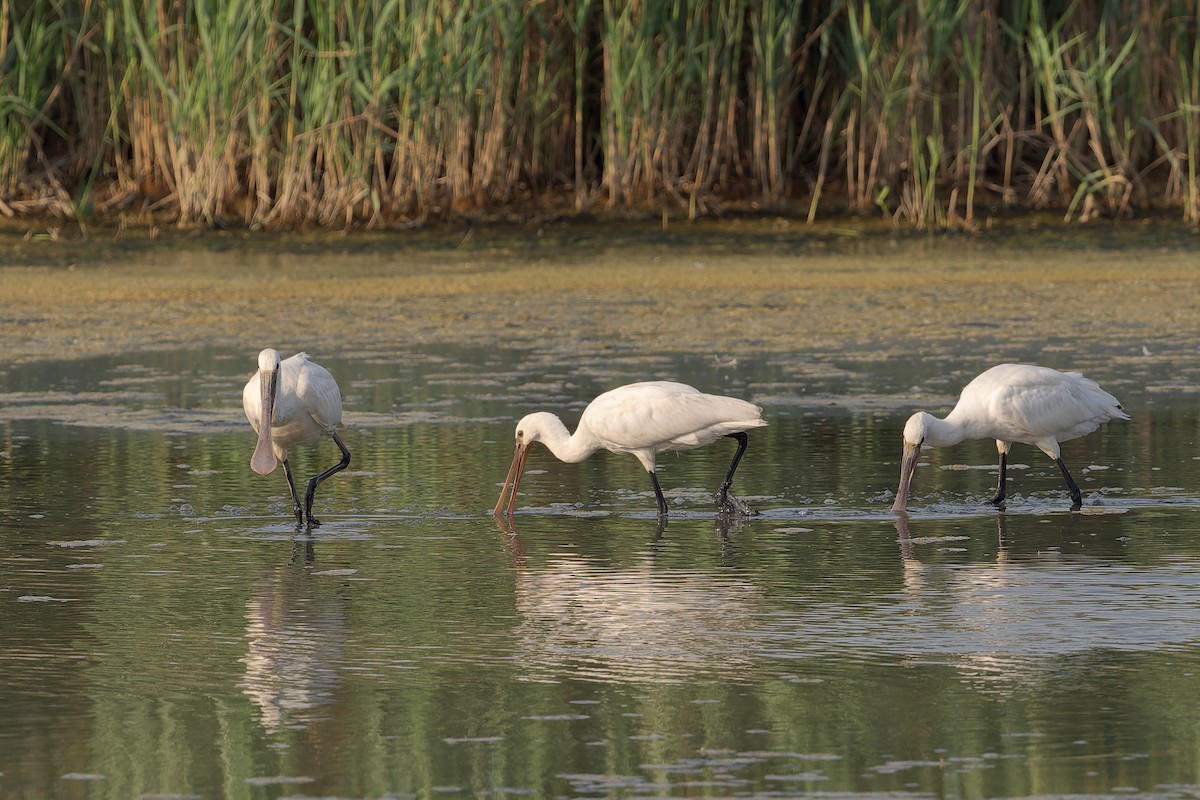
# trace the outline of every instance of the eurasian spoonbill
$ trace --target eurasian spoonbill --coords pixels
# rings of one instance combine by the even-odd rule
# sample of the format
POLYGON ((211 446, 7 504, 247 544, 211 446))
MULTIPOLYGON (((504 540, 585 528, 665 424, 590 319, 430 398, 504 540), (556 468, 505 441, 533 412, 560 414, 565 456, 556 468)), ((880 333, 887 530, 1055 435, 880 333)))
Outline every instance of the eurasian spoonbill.
POLYGON ((748 515, 758 513, 729 492, 733 477, 748 443, 747 430, 765 426, 760 407, 740 399, 703 393, 688 385, 664 380, 630 384, 608 391, 595 398, 585 409, 574 434, 570 433, 558 417, 546 412, 532 413, 521 419, 516 428, 514 456, 494 513, 499 516, 511 483, 507 515, 513 514, 525 462, 532 444, 542 442, 561 462, 581 462, 599 449, 634 455, 650 475, 660 516, 666 516, 668 509, 655 469, 656 453, 699 448, 725 436, 736 439, 738 447, 716 497, 719 511, 748 515))
POLYGON ((342 427, 342 402, 339 386, 329 372, 302 352, 281 361, 279 353, 269 347, 258 355, 258 371, 250 378, 243 391, 243 405, 247 417, 259 437, 250 463, 253 470, 262 476, 271 473, 281 460, 290 491, 298 525, 303 525, 306 518, 310 527, 321 523, 311 515, 315 491, 320 483, 350 465, 350 454, 335 430, 342 427), (287 456, 290 446, 315 444, 323 435, 328 435, 341 450, 341 462, 309 480, 304 507, 300 504, 287 456))
POLYGON ((995 438, 999 454, 999 477, 997 490, 991 502, 998 506, 1005 498, 1007 455, 1012 442, 1033 444, 1058 464, 1072 498, 1072 510, 1080 509, 1082 501, 1081 492, 1060 455, 1060 443, 1086 435, 1112 419, 1129 419, 1116 398, 1079 373, 1026 364, 1001 364, 987 370, 967 384, 953 410, 942 420, 922 411, 915 414, 906 422, 900 481, 892 511, 899 514, 906 511, 910 486, 921 448, 953 445, 967 439, 995 438))

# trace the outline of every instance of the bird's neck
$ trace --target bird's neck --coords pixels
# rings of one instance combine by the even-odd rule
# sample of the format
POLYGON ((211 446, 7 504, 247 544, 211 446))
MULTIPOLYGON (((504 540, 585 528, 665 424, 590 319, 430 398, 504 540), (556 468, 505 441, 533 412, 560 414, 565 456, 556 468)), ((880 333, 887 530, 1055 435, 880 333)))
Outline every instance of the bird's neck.
POLYGON ((926 433, 925 444, 936 447, 943 447, 958 444, 968 437, 972 439, 969 420, 958 418, 953 411, 944 419, 940 419, 931 415, 926 420, 926 433))
POLYGON ((570 463, 582 461, 599 449, 598 443, 583 429, 577 430, 575 434, 571 434, 559 418, 547 414, 540 432, 540 440, 559 461, 570 463))

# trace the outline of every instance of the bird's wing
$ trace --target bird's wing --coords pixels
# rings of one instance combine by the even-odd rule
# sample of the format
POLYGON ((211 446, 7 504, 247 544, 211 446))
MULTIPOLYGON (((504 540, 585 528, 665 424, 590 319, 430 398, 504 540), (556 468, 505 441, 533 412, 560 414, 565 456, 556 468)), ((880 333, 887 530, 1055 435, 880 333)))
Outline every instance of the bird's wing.
POLYGON ((243 389, 243 408, 247 418, 257 434, 259 428, 259 423, 262 411, 261 404, 260 375, 256 370, 251 376, 243 389))
POLYGON ((324 429, 328 431, 341 426, 342 402, 340 388, 330 373, 320 365, 308 360, 304 354, 297 354, 305 357, 297 376, 296 393, 307 413, 324 429))
MULTIPOLYGON (((1063 373, 1047 369, 1023 373, 992 392, 989 405, 991 413, 998 422, 1014 431, 1024 431, 1029 440, 1051 439, 1061 442, 1080 437, 1095 430, 1110 419, 1127 418, 1116 399, 1092 381, 1077 373, 1063 373)), ((1012 440, 1020 441, 1021 437, 1013 436, 1012 440)))
POLYGON ((759 406, 736 398, 705 394, 687 385, 668 382, 649 382, 627 386, 601 395, 589 405, 580 421, 606 448, 620 450, 652 449, 656 450, 699 447, 727 434, 765 425, 759 406))

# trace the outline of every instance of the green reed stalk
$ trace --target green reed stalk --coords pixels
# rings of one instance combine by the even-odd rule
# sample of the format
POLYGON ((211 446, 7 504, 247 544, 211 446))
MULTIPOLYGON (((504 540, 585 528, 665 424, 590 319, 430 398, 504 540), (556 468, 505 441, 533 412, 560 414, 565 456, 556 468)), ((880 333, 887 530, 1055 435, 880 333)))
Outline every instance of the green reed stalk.
POLYGON ((965 204, 965 222, 968 227, 974 225, 975 197, 979 174, 979 159, 985 136, 990 138, 991 130, 982 130, 984 99, 984 27, 982 15, 977 13, 963 32, 961 49, 963 60, 962 67, 966 74, 964 79, 959 79, 959 87, 969 95, 969 136, 965 144, 968 152, 967 185, 965 204))
POLYGON ((53 124, 45 112, 65 56, 62 38, 70 36, 61 0, 35 0, 29 4, 6 0, 0 0, 0 202, 14 194, 24 177, 31 158, 36 158, 41 148, 41 131, 53 124))
POLYGON ((525 184, 535 193, 550 190, 558 176, 569 174, 574 160, 574 46, 575 39, 563 9, 551 14, 540 14, 536 7, 521 2, 520 24, 527 34, 520 39, 520 48, 510 47, 510 57, 515 76, 504 88, 517 121, 510 146, 513 152, 527 154, 526 159, 508 158, 505 192, 514 185, 525 184))
POLYGON ((588 165, 585 161, 587 138, 585 127, 584 109, 589 87, 587 81, 588 66, 593 55, 592 48, 589 43, 590 20, 593 12, 593 0, 576 0, 573 9, 567 8, 564 13, 570 24, 572 60, 573 112, 572 118, 573 128, 572 132, 573 182, 575 197, 575 210, 581 212, 589 208, 589 189, 586 179, 588 165))
POLYGON ((865 130, 869 129, 868 118, 875 99, 872 94, 873 80, 878 68, 879 41, 874 32, 871 4, 865 2, 858 11, 851 7, 846 16, 848 24, 843 45, 839 50, 844 52, 843 68, 849 78, 843 98, 846 117, 844 168, 846 176, 846 186, 851 208, 861 210, 866 208, 871 199, 871 187, 865 185, 865 130))
POLYGON ((1068 189, 1069 177, 1066 167, 1067 154, 1070 148, 1067 132, 1067 117, 1073 109, 1067 82, 1063 79, 1065 70, 1064 53, 1074 44, 1073 39, 1062 43, 1060 33, 1064 20, 1048 28, 1041 16, 1040 3, 1030 3, 1030 16, 1027 46, 1034 86, 1034 106, 1039 110, 1044 106, 1044 113, 1035 112, 1035 131, 1040 131, 1045 124, 1050 127, 1052 139, 1051 148, 1039 169, 1031 191, 1031 196, 1035 205, 1042 206, 1052 204, 1058 199, 1051 190, 1051 184, 1057 185, 1060 195, 1068 189), (1069 104, 1063 108, 1064 99, 1069 104))
POLYGON ((1182 120, 1182 129, 1186 152, 1187 177, 1183 200, 1184 219, 1193 225, 1200 225, 1200 186, 1197 161, 1200 156, 1200 144, 1197 140, 1200 135, 1200 38, 1193 38, 1188 48, 1183 41, 1176 66, 1175 93, 1182 101, 1179 105, 1178 113, 1182 120))
POLYGON ((1069 219, 1125 214, 1134 203, 1167 202, 1199 222, 1200 38, 1193 8, 1184 0, 1148 4, 1127 0, 1074 0, 1050 9, 1043 0, 912 0, 903 4, 878 0, 630 0, 372 0, 335 6, 307 0, 0 0, 0 212, 56 209, 65 213, 167 212, 182 224, 215 224, 237 218, 250 226, 352 225, 439 218, 531 200, 553 204, 560 189, 584 212, 598 196, 617 208, 684 208, 694 217, 739 199, 772 206, 794 199, 806 201, 810 220, 826 208, 880 211, 913 228, 975 222, 986 197, 1064 210, 1069 219))
POLYGON ((1067 220, 1082 207, 1085 217, 1100 205, 1119 213, 1127 208, 1133 181, 1137 177, 1131 173, 1128 154, 1132 141, 1132 131, 1120 123, 1124 116, 1114 102, 1114 92, 1124 91, 1123 74, 1130 54, 1136 42, 1137 32, 1132 33, 1119 51, 1113 52, 1106 46, 1107 31, 1101 30, 1092 42, 1081 40, 1071 53, 1074 68, 1066 75, 1077 103, 1080 124, 1086 127, 1088 148, 1071 154, 1069 165, 1079 185, 1067 209, 1067 220))
POLYGON ((615 0, 604 0, 601 42, 604 81, 602 137, 604 156, 604 175, 601 184, 613 204, 624 201, 627 179, 626 156, 632 134, 628 108, 629 100, 628 93, 633 71, 628 63, 633 57, 628 52, 631 43, 633 26, 632 17, 638 7, 633 3, 622 3, 615 0))
POLYGON ((705 67, 705 51, 700 38, 707 22, 704 15, 696 13, 693 4, 679 0, 661 4, 604 2, 601 41, 604 80, 602 141, 604 145, 604 188, 613 204, 651 201, 659 195, 678 196, 688 159, 685 154, 695 146, 705 67))
POLYGON ((738 125, 738 118, 742 102, 740 90, 746 71, 743 55, 747 19, 753 12, 752 0, 728 0, 716 3, 708 21, 708 40, 705 57, 696 145, 692 152, 692 165, 689 170, 693 176, 692 190, 689 199, 689 214, 694 216, 704 203, 703 194, 715 186, 730 186, 741 171, 738 125))
POLYGON ((750 72, 751 88, 751 141, 752 171, 759 185, 762 199, 766 203, 777 203, 785 197, 788 180, 788 165, 785 160, 788 149, 786 138, 790 129, 787 111, 796 92, 796 71, 791 61, 796 42, 800 4, 789 0, 764 0, 750 16, 751 46, 752 59, 750 72))

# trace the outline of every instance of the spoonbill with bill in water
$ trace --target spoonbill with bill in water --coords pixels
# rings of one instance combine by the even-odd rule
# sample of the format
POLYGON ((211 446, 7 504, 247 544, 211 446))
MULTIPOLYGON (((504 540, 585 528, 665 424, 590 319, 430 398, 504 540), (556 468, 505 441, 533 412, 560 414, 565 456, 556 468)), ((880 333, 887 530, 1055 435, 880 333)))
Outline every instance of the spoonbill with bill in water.
POLYGON ((283 360, 275 349, 267 348, 258 355, 258 369, 245 386, 243 393, 243 405, 247 418, 259 437, 250 463, 253 470, 262 476, 271 473, 281 460, 292 499, 297 525, 317 526, 321 523, 311 515, 316 487, 329 477, 345 469, 350 464, 350 453, 335 431, 342 426, 342 402, 340 388, 330 373, 302 352, 283 360), (331 438, 343 454, 341 461, 313 478, 308 483, 304 507, 300 504, 288 459, 288 451, 291 446, 313 444, 326 434, 331 438))
POLYGON ((717 494, 717 507, 720 512, 754 516, 756 512, 729 492, 735 471, 748 445, 746 430, 766 426, 761 407, 740 399, 703 393, 691 386, 669 380, 634 383, 610 390, 596 397, 585 409, 574 433, 570 433, 558 417, 548 412, 536 412, 523 417, 516 427, 514 456, 494 512, 500 514, 511 484, 506 514, 511 517, 515 508, 518 488, 531 445, 540 441, 561 461, 573 463, 582 461, 598 450, 633 454, 649 474, 656 497, 659 517, 666 517, 668 509, 655 469, 657 452, 696 449, 724 437, 736 439, 738 447, 717 494))
POLYGON ((1007 456, 1012 442, 1033 444, 1058 464, 1072 498, 1072 510, 1078 510, 1082 503, 1081 492, 1060 455, 1060 443, 1084 436, 1110 420, 1129 420, 1116 398, 1079 373, 1026 364, 1001 364, 986 370, 965 386, 954 409, 942 420, 922 411, 915 414, 906 422, 900 481, 892 511, 905 514, 912 479, 922 447, 950 446, 967 439, 995 438, 999 454, 999 477, 997 490, 991 502, 998 506, 1005 500, 1007 456))

